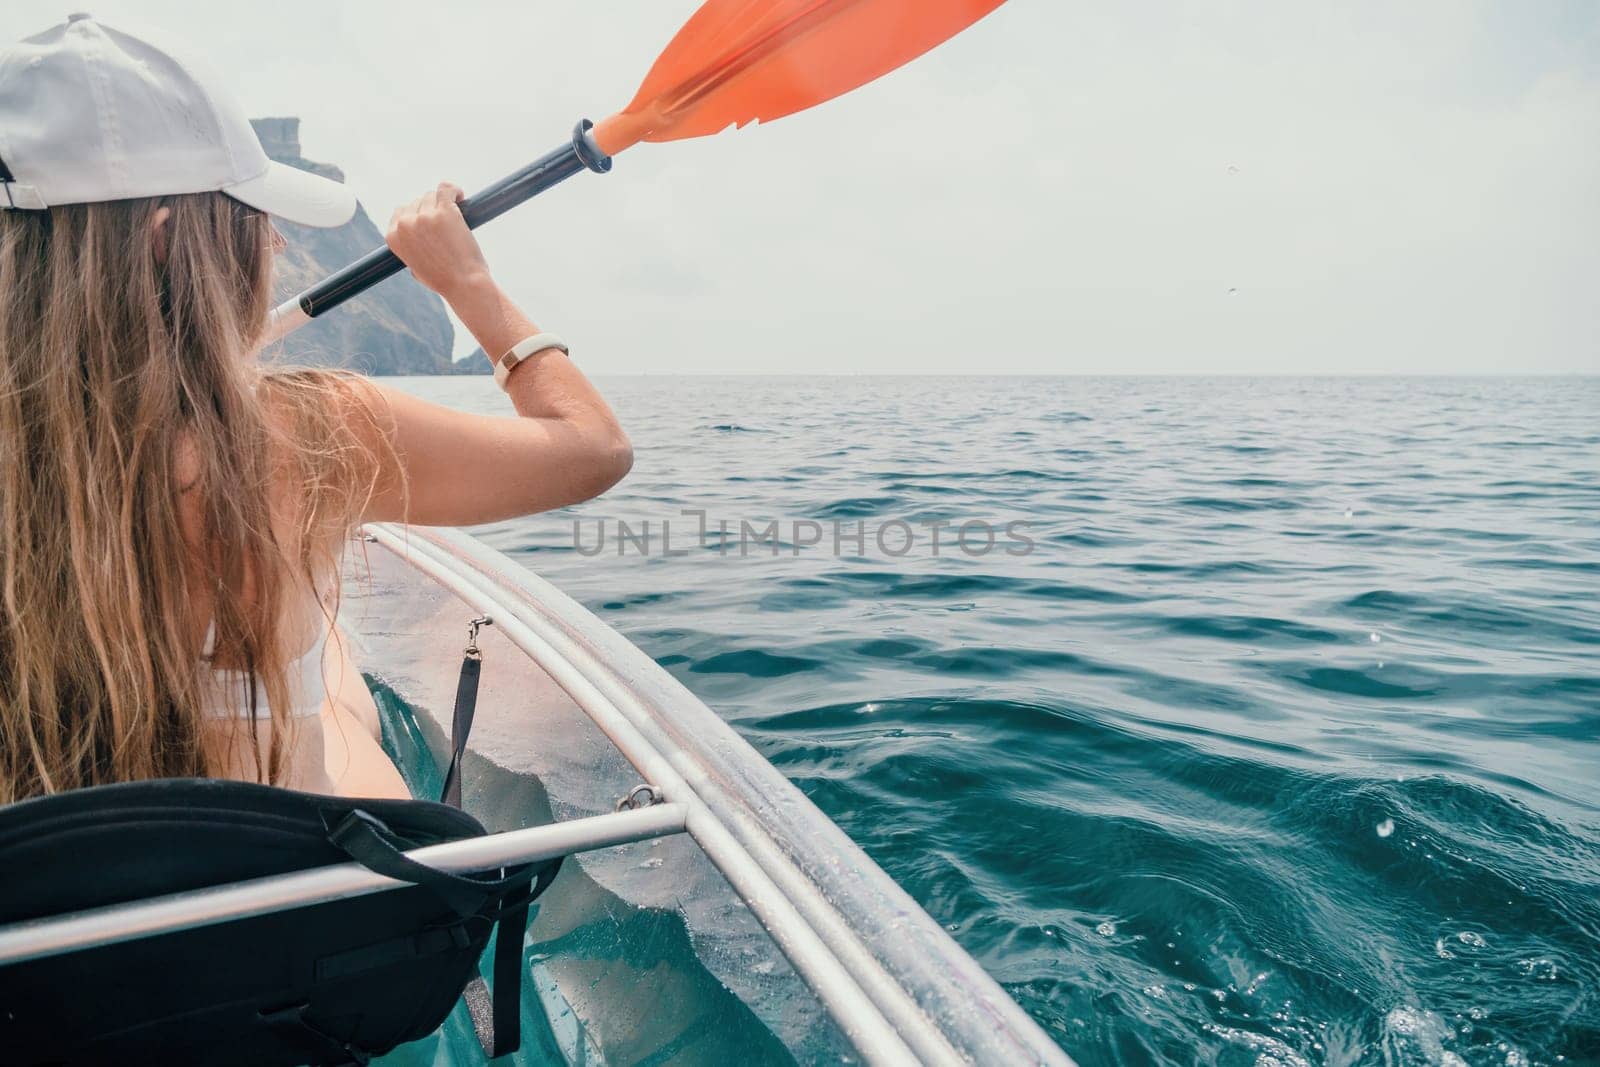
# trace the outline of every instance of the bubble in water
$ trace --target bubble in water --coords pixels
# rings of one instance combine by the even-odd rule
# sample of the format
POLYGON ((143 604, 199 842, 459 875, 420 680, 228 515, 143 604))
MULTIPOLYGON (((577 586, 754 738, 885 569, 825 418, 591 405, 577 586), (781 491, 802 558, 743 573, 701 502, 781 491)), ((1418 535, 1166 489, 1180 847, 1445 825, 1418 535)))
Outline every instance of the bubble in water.
POLYGON ((1381 838, 1387 838, 1391 836, 1394 831, 1395 827, 1393 820, 1387 818, 1375 826, 1376 834, 1381 838))
POLYGON ((1486 947, 1486 940, 1478 933, 1471 931, 1461 931, 1456 936, 1458 941, 1465 945, 1475 948, 1482 948, 1486 947))
POLYGON ((1375 632, 1369 633, 1369 638, 1372 643, 1378 643, 1382 640, 1379 634, 1375 632))
POLYGON ((1538 957, 1519 961, 1518 966, 1526 975, 1537 980, 1556 980, 1559 972, 1555 962, 1547 957, 1538 957))
POLYGON ((1103 937, 1110 937, 1115 935, 1116 931, 1115 924, 1109 921, 1104 921, 1096 926, 1096 932, 1103 937))
POLYGON ((1238 291, 1237 287, 1230 287, 1227 291, 1228 295, 1236 295, 1238 291))
POLYGON ((1342 515, 1346 518, 1352 518, 1354 513, 1352 509, 1347 508, 1342 515))
POLYGON ((1209 1022, 1204 1028, 1208 1032, 1232 1044, 1255 1054, 1255 1067, 1310 1067, 1309 1061, 1286 1043, 1276 1038, 1254 1032, 1222 1027, 1209 1022))
POLYGON ((1396 1007, 1384 1017, 1382 1039, 1384 1062, 1437 1064, 1441 1067, 1467 1067, 1459 1055, 1443 1047, 1455 1036, 1453 1031, 1437 1013, 1414 1007, 1396 1007))

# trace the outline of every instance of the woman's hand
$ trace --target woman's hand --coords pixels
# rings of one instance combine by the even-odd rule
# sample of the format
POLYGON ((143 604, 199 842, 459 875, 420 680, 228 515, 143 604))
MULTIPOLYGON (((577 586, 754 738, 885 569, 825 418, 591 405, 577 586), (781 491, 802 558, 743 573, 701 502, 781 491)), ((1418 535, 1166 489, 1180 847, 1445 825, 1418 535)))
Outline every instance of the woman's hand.
POLYGON ((489 269, 478 242, 467 225, 458 205, 465 195, 459 186, 443 181, 436 189, 397 209, 392 216, 386 234, 387 246, 402 260, 422 285, 449 300, 454 293, 479 285, 489 279, 489 269))
MULTIPOLYGON (((375 430, 372 451, 385 466, 364 512, 364 520, 452 526, 477 525, 566 506, 599 495, 627 474, 632 464, 632 446, 605 400, 571 360, 557 349, 548 349, 516 364, 505 384, 518 418, 468 414, 370 383, 359 386, 372 394, 361 399, 366 410, 380 414, 359 421, 375 430)), ((394 212, 386 242, 423 285, 442 296, 492 360, 540 330, 493 281, 482 254, 458 207, 463 191, 444 182, 435 191, 394 212)))

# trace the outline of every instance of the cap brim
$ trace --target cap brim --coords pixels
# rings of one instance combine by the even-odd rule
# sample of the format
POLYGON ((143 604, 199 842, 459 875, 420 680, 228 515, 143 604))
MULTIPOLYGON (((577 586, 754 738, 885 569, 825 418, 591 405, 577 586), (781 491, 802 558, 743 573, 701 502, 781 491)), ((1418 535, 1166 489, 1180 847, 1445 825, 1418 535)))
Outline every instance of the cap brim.
POLYGON ((311 227, 328 228, 340 226, 350 221, 357 209, 357 200, 352 190, 344 184, 270 160, 267 170, 257 177, 221 190, 241 202, 289 222, 311 227))

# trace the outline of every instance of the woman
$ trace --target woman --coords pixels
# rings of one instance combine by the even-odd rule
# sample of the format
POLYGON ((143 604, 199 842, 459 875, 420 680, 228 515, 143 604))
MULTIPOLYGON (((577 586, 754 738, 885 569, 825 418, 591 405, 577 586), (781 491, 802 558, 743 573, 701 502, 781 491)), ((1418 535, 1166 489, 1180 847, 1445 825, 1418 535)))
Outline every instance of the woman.
POLYGON ((273 214, 307 225, 340 225, 355 211, 354 197, 341 185, 268 162, 241 111, 188 63, 84 15, 0 53, 0 646, 0 801, 149 776, 228 776, 345 795, 407 795, 400 777, 379 746, 373 702, 342 649, 334 624, 340 563, 355 527, 368 520, 457 525, 494 521, 574 503, 605 491, 630 469, 631 447, 606 403, 564 353, 497 286, 457 206, 461 190, 446 183, 394 213, 387 240, 421 283, 442 295, 488 353, 507 354, 496 373, 518 417, 480 417, 438 407, 344 372, 270 370, 254 358, 270 309, 273 214))

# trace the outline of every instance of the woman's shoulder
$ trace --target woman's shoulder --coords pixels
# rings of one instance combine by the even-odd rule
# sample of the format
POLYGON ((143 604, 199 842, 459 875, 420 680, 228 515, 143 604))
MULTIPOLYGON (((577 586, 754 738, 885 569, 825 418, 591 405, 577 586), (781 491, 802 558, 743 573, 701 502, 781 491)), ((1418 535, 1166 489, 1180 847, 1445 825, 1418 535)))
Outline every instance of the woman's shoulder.
POLYGON ((366 505, 393 464, 388 461, 393 452, 386 407, 381 391, 367 379, 351 372, 319 369, 286 369, 263 372, 257 391, 268 433, 279 513, 291 517, 295 528, 319 542, 331 538, 339 541, 362 520, 366 505))

